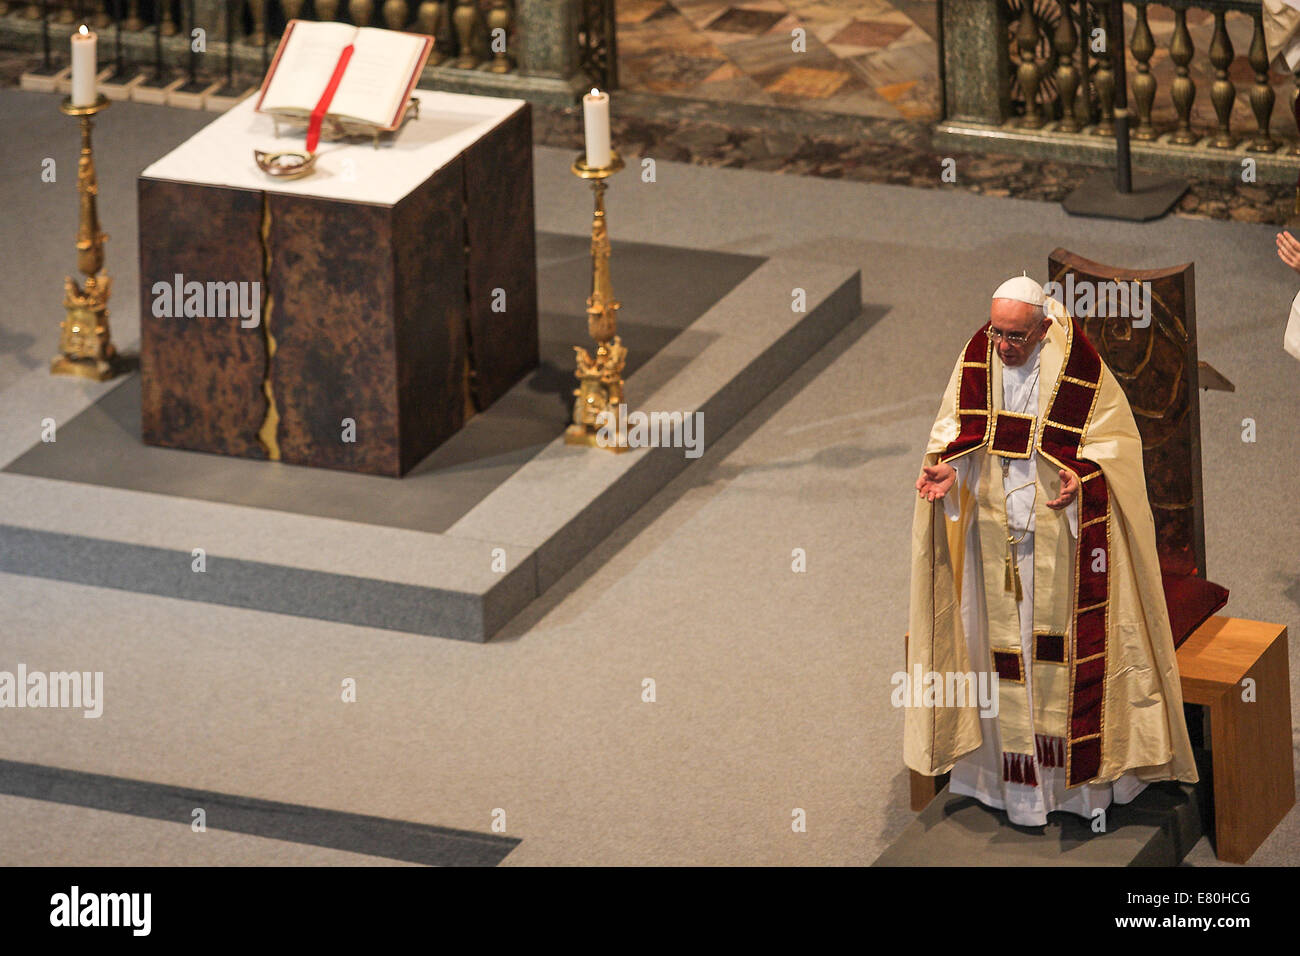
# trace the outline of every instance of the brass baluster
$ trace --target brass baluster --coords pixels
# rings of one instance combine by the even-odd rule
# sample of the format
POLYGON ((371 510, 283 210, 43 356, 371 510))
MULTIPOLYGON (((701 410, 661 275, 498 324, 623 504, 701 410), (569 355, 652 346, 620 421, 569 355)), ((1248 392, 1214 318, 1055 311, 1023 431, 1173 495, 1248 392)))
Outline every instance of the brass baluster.
POLYGON ((300 17, 304 4, 304 0, 280 0, 282 10, 284 17, 284 21, 286 25, 291 21, 300 17))
POLYGON ((52 18, 53 22, 65 24, 76 22, 77 17, 72 0, 65 0, 64 4, 54 17, 52 18))
POLYGON ((1170 57, 1176 67, 1176 73, 1171 92, 1174 105, 1178 115, 1178 125, 1169 142, 1181 145, 1195 144, 1200 138, 1190 127, 1191 112, 1196 92, 1194 81, 1190 80, 1188 65, 1192 58, 1194 50, 1186 24, 1186 9, 1180 7, 1175 9, 1175 30, 1170 43, 1170 57))
POLYGON ((250 43, 255 46, 260 46, 265 42, 266 34, 265 26, 266 22, 265 9, 266 0, 247 0, 253 23, 252 30, 248 38, 250 43))
MULTIPOLYGON (((1300 96, 1300 65, 1293 73, 1293 79, 1294 83, 1289 100, 1289 104, 1292 117, 1296 117, 1296 101, 1300 96)), ((1289 150, 1289 155, 1300 155, 1300 138, 1298 138, 1289 150)), ((1300 120, 1297 120, 1297 133, 1300 134, 1300 120)))
MULTIPOLYGON (((1076 114, 1075 94, 1080 82, 1078 70, 1075 64, 1073 55, 1077 45, 1078 37, 1074 25, 1068 0, 1060 2, 1061 18, 1054 39, 1054 49, 1059 58, 1056 73, 1057 84, 1063 112, 1059 128, 1063 132, 1077 132, 1081 125, 1076 114)), ((1086 0, 1079 1, 1086 4, 1086 0)))
POLYGON ((1026 112, 1019 125, 1024 128, 1031 129, 1041 128, 1044 124, 1044 118, 1037 98, 1041 81, 1040 67, 1036 61, 1036 52, 1038 41, 1038 27, 1031 0, 1022 0, 1023 6, 1016 37, 1020 53, 1020 63, 1017 74, 1020 87, 1026 101, 1026 112))
POLYGON ((314 0, 314 9, 317 21, 327 22, 336 20, 339 7, 339 0, 314 0))
POLYGON ((1082 126, 1090 126, 1094 120, 1091 81, 1092 75, 1090 49, 1090 35, 1088 31, 1088 0, 1079 0, 1075 27, 1079 40, 1078 48, 1079 56, 1078 66, 1080 80, 1075 99, 1075 116, 1082 126))
POLYGON ((108 27, 112 24, 112 19, 107 11, 105 0, 96 0, 94 7, 94 13, 91 19, 91 24, 98 29, 102 29, 108 27))
POLYGON ((1211 147, 1225 149, 1234 147, 1238 139, 1231 133, 1231 116, 1236 94, 1235 84, 1229 79, 1228 68, 1233 60, 1234 49, 1225 24, 1225 10, 1214 10, 1215 26, 1210 48, 1210 60, 1215 69, 1215 79, 1211 88, 1211 98, 1216 114, 1218 126, 1217 133, 1210 142, 1211 147))
POLYGON ((161 35, 169 37, 176 35, 178 28, 172 13, 171 4, 171 0, 158 0, 161 4, 163 17, 161 27, 161 35))
POLYGON ((1154 101, 1157 83, 1150 70, 1150 61, 1156 47, 1147 19, 1147 3, 1136 3, 1134 33, 1130 48, 1134 58, 1136 73, 1132 81, 1132 91, 1138 117, 1138 124, 1132 135, 1134 139, 1145 141, 1154 140, 1158 134, 1151 121, 1152 107, 1154 101))
POLYGON ((369 26, 372 17, 374 5, 373 0, 349 0, 348 10, 354 24, 359 27, 369 26))
MULTIPOLYGON (((1102 136, 1114 136, 1114 103, 1115 79, 1109 47, 1110 37, 1106 36, 1107 49, 1100 56, 1093 78, 1093 83, 1098 95, 1100 115, 1091 134, 1102 136)), ((1100 21, 1104 31, 1109 19, 1109 0, 1102 0, 1096 4, 1099 11, 1100 21)))
POLYGON ((452 16, 459 46, 459 56, 454 66, 463 69, 474 69, 486 57, 486 45, 484 41, 484 27, 482 15, 476 0, 459 0, 452 16))
POLYGON ((1270 127, 1275 95, 1269 82, 1268 73, 1269 60, 1265 43, 1262 23, 1261 8, 1257 8, 1252 13, 1254 28, 1248 59, 1255 73, 1255 82, 1251 89, 1250 100, 1257 127, 1256 133, 1246 149, 1251 152, 1272 152, 1278 149, 1279 144, 1271 135, 1270 127))
POLYGON ((512 65, 508 47, 508 37, 513 18, 511 8, 506 0, 493 0, 491 8, 487 15, 487 25, 490 43, 493 47, 493 60, 489 71, 496 73, 508 73, 511 69, 512 65), (494 34, 500 30, 500 49, 496 49, 497 41, 494 34))
POLYGON ((382 14, 386 27, 391 30, 401 30, 406 26, 408 19, 408 12, 406 0, 385 0, 382 10, 382 14))
POLYGON ((416 21, 418 31, 434 37, 435 41, 428 63, 435 66, 443 62, 449 57, 452 41, 452 32, 449 3, 445 0, 425 0, 418 6, 416 21))
POLYGON ((128 15, 123 24, 123 28, 132 32, 138 32, 142 30, 144 26, 144 22, 140 15, 139 4, 139 0, 129 0, 128 11, 128 15))

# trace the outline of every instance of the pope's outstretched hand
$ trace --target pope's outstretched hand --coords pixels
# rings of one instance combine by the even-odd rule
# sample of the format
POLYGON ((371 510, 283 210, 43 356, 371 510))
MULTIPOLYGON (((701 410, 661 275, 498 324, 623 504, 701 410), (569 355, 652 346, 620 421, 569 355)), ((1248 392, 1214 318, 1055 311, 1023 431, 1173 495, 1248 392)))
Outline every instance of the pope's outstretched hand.
POLYGON ((1060 496, 1054 500, 1046 502, 1047 506, 1055 510, 1059 510, 1067 506, 1074 501, 1079 489, 1079 479, 1071 472, 1061 469, 1058 473, 1061 480, 1060 496))
POLYGON ((1284 230, 1276 235, 1277 254, 1282 261, 1296 271, 1300 273, 1300 241, 1284 230))
POLYGON ((915 486, 920 496, 930 501, 941 500, 951 488, 957 473, 951 464, 939 463, 933 466, 924 466, 915 486))

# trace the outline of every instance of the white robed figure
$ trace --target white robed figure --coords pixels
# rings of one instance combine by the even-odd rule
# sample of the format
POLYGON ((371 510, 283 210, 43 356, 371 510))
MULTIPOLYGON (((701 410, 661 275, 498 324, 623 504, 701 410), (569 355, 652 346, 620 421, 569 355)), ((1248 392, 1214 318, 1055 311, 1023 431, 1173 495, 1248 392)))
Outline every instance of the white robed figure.
MULTIPOLYGON (((1262 0, 1262 21, 1265 37, 1266 52, 1273 69, 1279 72, 1294 72, 1300 65, 1300 0, 1262 0)), ((1295 358, 1300 359, 1300 293, 1296 294, 1292 304, 1284 336, 1284 349, 1295 358)), ((1278 256, 1289 266, 1300 273, 1300 241, 1285 230, 1276 235, 1278 256)), ((1300 198, 1300 182, 1296 188, 1300 198)))
POLYGON ((1031 279, 1024 275, 1005 281, 994 293, 989 324, 977 333, 958 358, 930 438, 916 492, 908 669, 942 674, 992 670, 998 689, 998 714, 983 717, 971 706, 949 701, 942 707, 908 706, 904 757, 910 768, 931 775, 951 770, 950 790, 1006 812, 1013 823, 1040 827, 1058 809, 1090 818, 1096 810, 1134 799, 1152 779, 1197 780, 1181 706, 1181 695, 1142 470, 1141 440, 1122 391, 1073 320, 1031 279))

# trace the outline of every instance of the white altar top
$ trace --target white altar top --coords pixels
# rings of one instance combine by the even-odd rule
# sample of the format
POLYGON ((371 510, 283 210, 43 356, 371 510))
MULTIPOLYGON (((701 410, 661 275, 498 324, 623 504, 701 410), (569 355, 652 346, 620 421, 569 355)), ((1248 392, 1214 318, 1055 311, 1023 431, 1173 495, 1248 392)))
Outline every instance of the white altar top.
POLYGON ((450 93, 415 89, 412 95, 420 100, 419 117, 410 119, 398 132, 382 136, 377 150, 369 139, 350 142, 320 140, 314 173, 297 180, 280 180, 259 170, 253 157, 254 149, 270 152, 305 149, 305 128, 291 129, 281 121, 279 138, 275 137, 272 116, 255 112, 256 93, 244 100, 143 171, 143 177, 392 206, 522 106, 524 100, 450 93))

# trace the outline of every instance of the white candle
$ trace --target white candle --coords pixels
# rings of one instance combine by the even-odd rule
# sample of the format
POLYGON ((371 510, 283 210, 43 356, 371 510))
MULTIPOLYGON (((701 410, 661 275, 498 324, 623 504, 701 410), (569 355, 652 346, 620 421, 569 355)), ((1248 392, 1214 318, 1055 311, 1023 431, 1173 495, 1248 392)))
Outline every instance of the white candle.
POLYGON ((586 155, 586 162, 589 167, 600 168, 609 166, 611 161, 609 100, 608 94, 594 89, 584 97, 584 120, 586 155))
POLYGON ((96 75, 97 71, 96 50, 97 36, 83 24, 77 33, 71 35, 71 59, 72 63, 71 86, 71 98, 73 106, 90 106, 96 102, 96 75))

